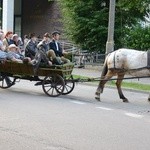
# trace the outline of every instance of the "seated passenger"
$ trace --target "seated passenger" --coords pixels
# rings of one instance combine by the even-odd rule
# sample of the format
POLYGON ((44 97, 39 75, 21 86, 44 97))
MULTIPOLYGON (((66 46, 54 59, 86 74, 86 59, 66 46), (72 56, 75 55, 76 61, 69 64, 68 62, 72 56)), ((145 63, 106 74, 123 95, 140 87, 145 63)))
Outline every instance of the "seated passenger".
POLYGON ((37 51, 37 44, 38 44, 36 35, 34 34, 36 33, 32 33, 30 36, 30 39, 27 43, 25 49, 25 57, 31 57, 29 58, 34 59, 35 55, 37 51))
POLYGON ((3 60, 7 58, 7 53, 3 50, 5 50, 5 48, 3 44, 4 34, 3 32, 0 32, 0 60, 3 60))
POLYGON ((8 49, 8 47, 10 44, 14 44, 13 39, 12 41, 13 32, 9 31, 6 33, 4 40, 3 38, 3 44, 5 47, 5 51, 9 50, 8 49))
POLYGON ((66 54, 67 54, 62 48, 60 45, 59 41, 60 35, 61 34, 57 31, 56 31, 52 33, 52 38, 53 38, 51 42, 49 44, 49 48, 53 50, 54 51, 56 56, 59 57, 60 57, 60 58, 63 63, 67 63, 71 61, 63 56, 66 54))
POLYGON ((59 57, 56 57, 56 56, 55 52, 51 49, 49 49, 50 36, 49 33, 45 33, 43 36, 43 39, 37 46, 39 49, 40 50, 44 51, 45 55, 47 56, 49 60, 53 62, 53 64, 60 65, 63 63, 59 57))
POLYGON ((36 70, 37 69, 38 69, 41 62, 45 63, 47 65, 51 66, 53 64, 60 65, 62 64, 61 60, 57 58, 53 50, 49 50, 49 43, 50 37, 48 33, 45 33, 43 37, 43 39, 37 46, 38 49, 34 59, 33 58, 32 63, 36 70))
POLYGON ((18 34, 14 34, 12 37, 12 39, 15 45, 19 48, 20 48, 21 52, 23 51, 23 43, 21 37, 18 36, 18 34))
POLYGON ((12 44, 8 46, 8 48, 7 59, 8 59, 15 62, 23 63, 24 61, 24 60, 28 62, 31 62, 31 59, 29 57, 25 57, 22 55, 21 54, 18 47, 14 44, 12 44))

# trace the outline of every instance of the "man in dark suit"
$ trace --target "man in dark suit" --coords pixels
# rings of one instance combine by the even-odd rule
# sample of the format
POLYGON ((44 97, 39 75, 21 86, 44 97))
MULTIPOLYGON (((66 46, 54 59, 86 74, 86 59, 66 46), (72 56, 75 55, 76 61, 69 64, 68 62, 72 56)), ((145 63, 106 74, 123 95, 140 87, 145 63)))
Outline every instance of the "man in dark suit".
POLYGON ((49 48, 53 50, 54 50, 55 53, 57 57, 60 57, 62 62, 65 63, 67 63, 71 61, 63 56, 65 55, 63 54, 67 54, 62 48, 59 42, 60 34, 58 31, 54 31, 52 34, 52 40, 49 44, 49 48))

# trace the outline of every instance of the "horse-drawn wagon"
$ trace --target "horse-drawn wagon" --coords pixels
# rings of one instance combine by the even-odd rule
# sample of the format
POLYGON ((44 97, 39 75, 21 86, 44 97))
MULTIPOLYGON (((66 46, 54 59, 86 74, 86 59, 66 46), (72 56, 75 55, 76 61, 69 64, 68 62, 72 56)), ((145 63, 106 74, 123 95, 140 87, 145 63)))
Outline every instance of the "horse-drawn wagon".
MULTIPOLYGON (((122 80, 126 79, 137 78, 149 78, 150 76, 150 53, 144 52, 128 49, 120 49, 111 53, 106 57, 101 76, 98 80, 96 78, 86 79, 73 79, 72 72, 74 67, 74 63, 69 63, 61 65, 53 65, 49 67, 44 66, 44 67, 40 66, 36 73, 35 72, 33 65, 26 63, 17 63, 9 61, 0 61, 0 88, 4 88, 2 89, 8 88, 14 85, 17 79, 21 79, 40 82, 40 85, 42 85, 43 90, 48 96, 55 97, 60 95, 64 95, 68 94, 72 92, 75 86, 75 82, 84 82, 99 81, 99 84, 95 94, 96 94, 95 98, 100 101, 100 95, 103 91, 105 83, 109 80, 116 80, 116 84, 120 98, 123 99, 123 102, 128 102, 128 100, 123 94, 121 87, 122 80), (134 77, 130 77, 124 78, 125 74, 129 74, 130 75, 134 77), (110 79, 114 76, 117 76, 117 78, 110 79)), ((150 100, 150 94, 148 99, 150 100)))
POLYGON ((31 81, 35 81, 39 82, 43 89, 44 93, 45 93, 49 96, 54 97, 71 93, 74 88, 75 83, 71 74, 73 69, 74 65, 73 63, 69 63, 62 65, 53 65, 50 67, 43 66, 45 67, 40 66, 35 75, 35 73, 34 69, 32 65, 27 63, 18 63, 10 61, 0 61, 0 88, 6 89, 14 85, 18 79, 22 79, 31 81))

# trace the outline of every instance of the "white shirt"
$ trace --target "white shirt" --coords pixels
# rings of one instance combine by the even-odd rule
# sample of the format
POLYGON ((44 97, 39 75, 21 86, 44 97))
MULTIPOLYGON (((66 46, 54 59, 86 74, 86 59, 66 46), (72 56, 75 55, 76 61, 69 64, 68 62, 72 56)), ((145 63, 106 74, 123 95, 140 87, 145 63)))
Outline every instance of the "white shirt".
POLYGON ((56 40, 55 42, 57 51, 59 51, 58 44, 56 40))

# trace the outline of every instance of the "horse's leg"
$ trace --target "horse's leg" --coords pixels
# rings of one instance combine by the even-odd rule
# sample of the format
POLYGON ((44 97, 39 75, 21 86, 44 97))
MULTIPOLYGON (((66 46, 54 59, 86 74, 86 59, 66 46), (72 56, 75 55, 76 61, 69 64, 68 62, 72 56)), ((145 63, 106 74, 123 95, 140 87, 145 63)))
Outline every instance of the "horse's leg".
POLYGON ((120 99, 124 100, 122 101, 124 102, 128 102, 128 100, 124 95, 121 88, 121 84, 125 74, 118 74, 118 78, 117 79, 116 84, 118 91, 118 92, 120 99))
POLYGON ((148 101, 150 101, 150 92, 149 94, 148 101))
POLYGON ((100 94, 103 93, 104 86, 109 79, 113 76, 113 73, 109 70, 106 75, 107 76, 101 77, 101 78, 97 89, 95 93, 95 98, 96 100, 100 101, 100 94))

